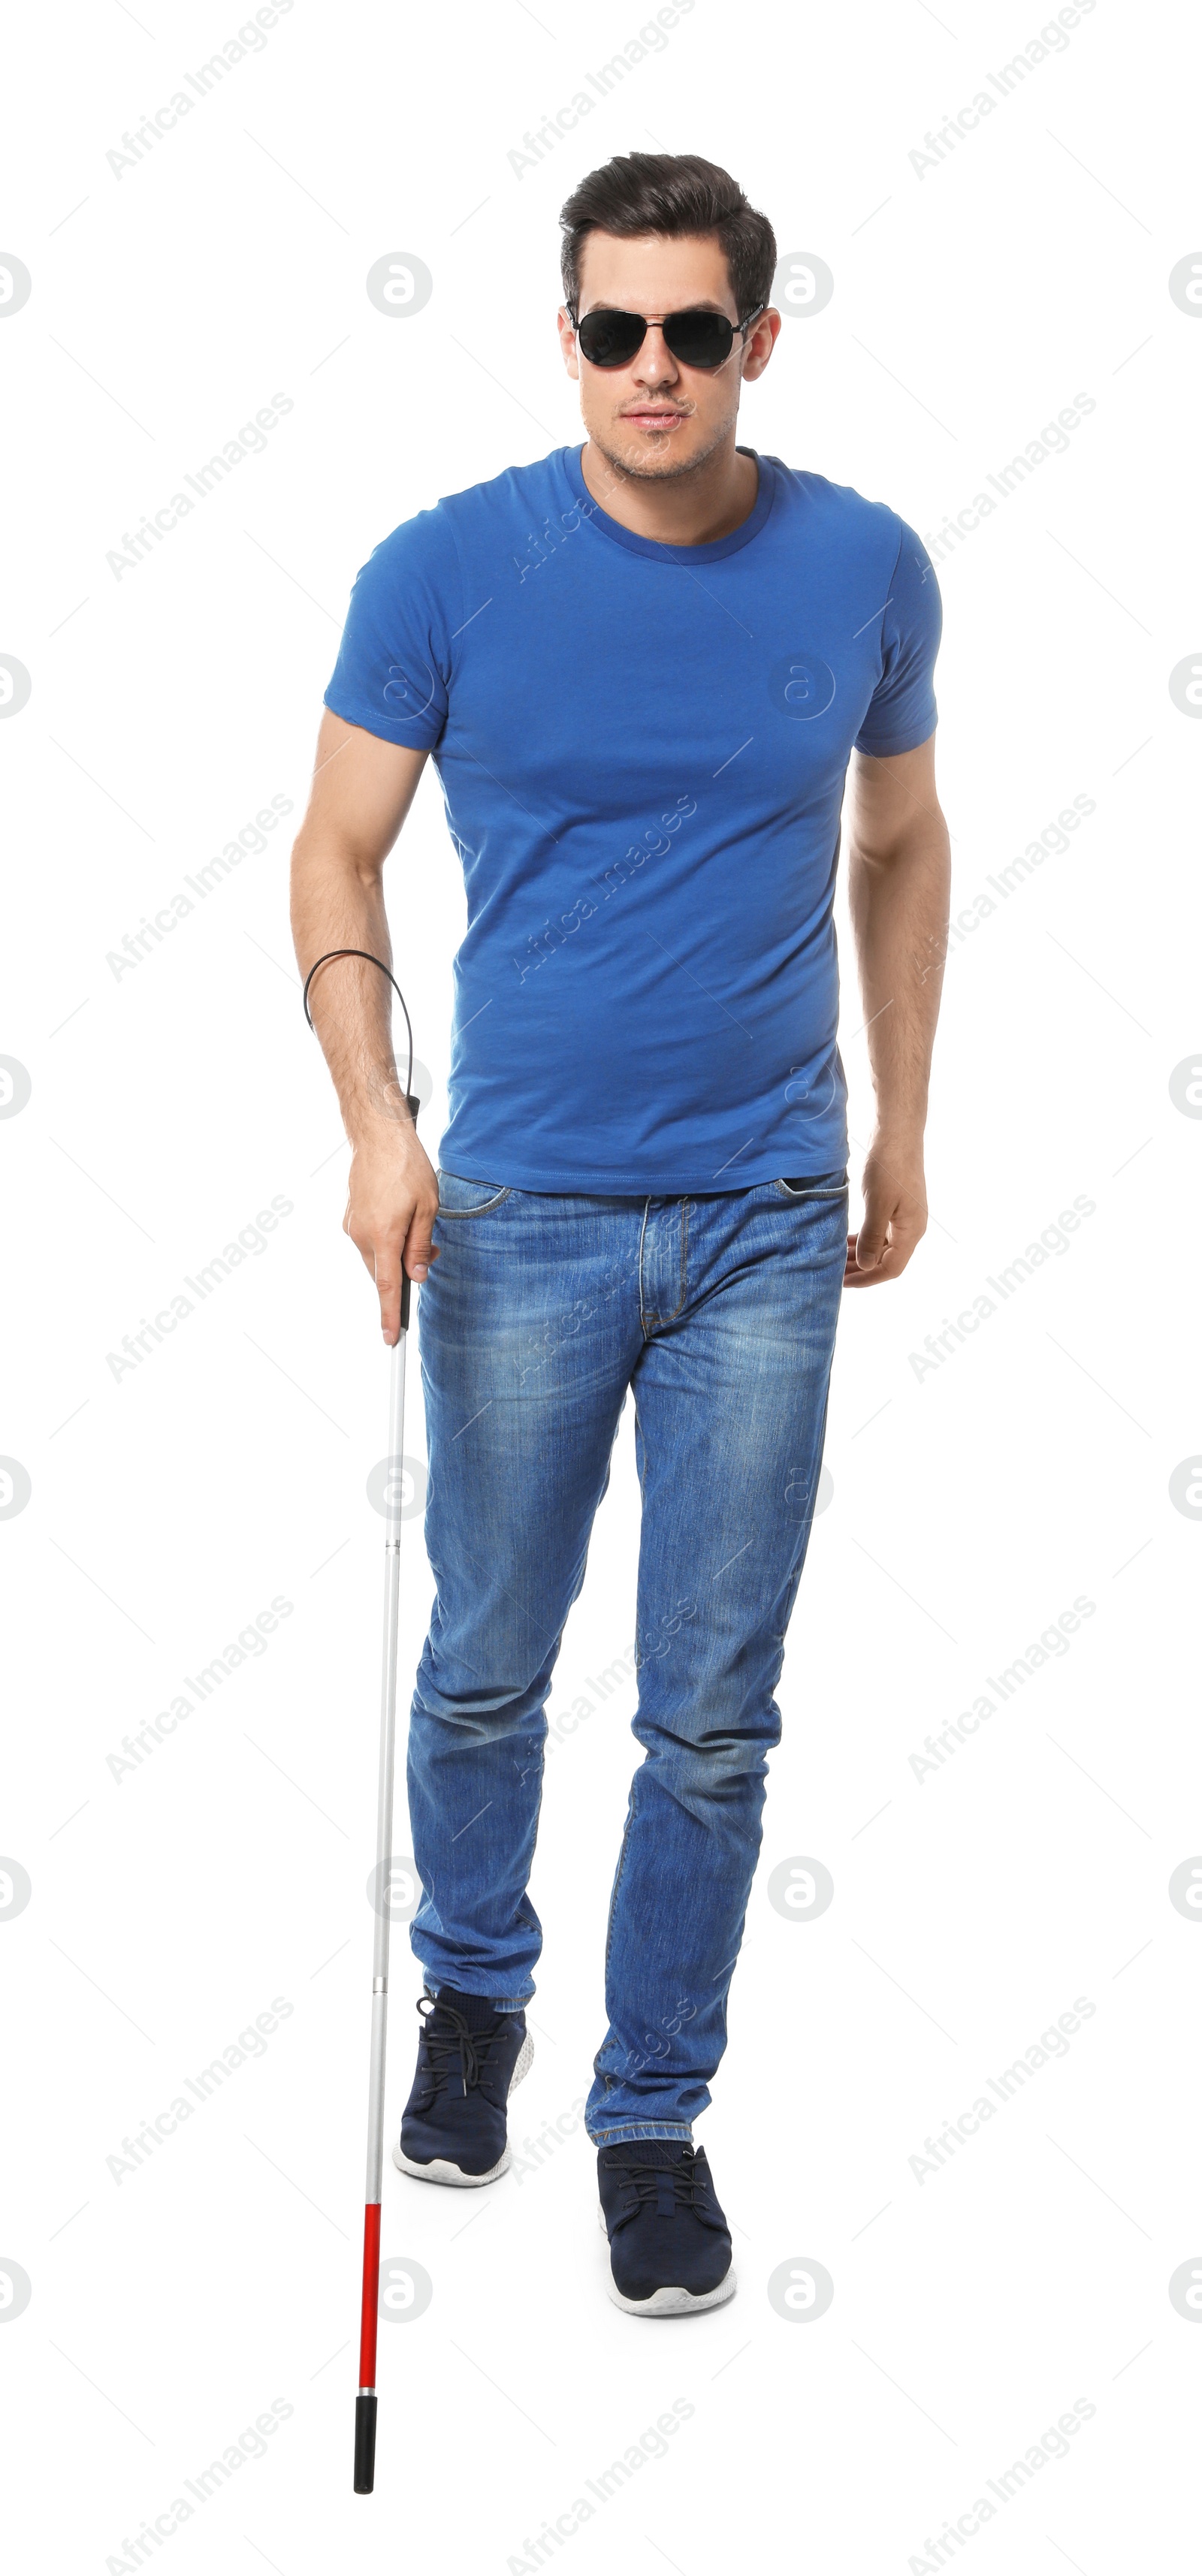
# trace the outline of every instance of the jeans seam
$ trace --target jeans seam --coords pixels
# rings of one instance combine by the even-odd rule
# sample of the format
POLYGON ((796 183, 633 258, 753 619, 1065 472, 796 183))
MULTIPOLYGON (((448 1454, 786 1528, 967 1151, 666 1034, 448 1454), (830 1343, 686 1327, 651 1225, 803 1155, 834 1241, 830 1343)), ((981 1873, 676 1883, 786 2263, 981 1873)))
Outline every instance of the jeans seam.
POLYGON ((657 1319, 644 1310, 643 1289, 643 1256, 649 1211, 651 1203, 649 1197, 645 1202, 639 1240, 637 1268, 640 1321, 645 1339, 649 1338, 650 1328, 657 1319))
POLYGON ((638 2124, 631 2122, 619 2122, 612 2128, 587 2132, 593 2144, 599 2146, 618 2143, 636 2143, 643 2138, 681 2139, 691 2143, 692 2137, 691 2124, 660 2122, 652 2124, 638 2124))
POLYGON ((836 1184, 817 1175, 814 1186, 801 1191, 789 1190, 783 1178, 777 1178, 772 1185, 786 1203, 798 1205, 820 1198, 837 1198, 846 1195, 848 1186, 845 1178, 836 1184))
POLYGON ((669 1323, 681 1314, 687 1301, 687 1254, 690 1199, 683 1195, 680 1201, 681 1212, 680 1293, 677 1307, 663 1316, 656 1310, 643 1311, 642 1294, 642 1256, 650 1199, 645 1204, 642 1230, 640 1236, 639 1263, 640 1316, 645 1338, 649 1338, 651 1329, 659 1325, 669 1323))
POLYGON ((677 1308, 668 1315, 656 1319, 661 1322, 670 1322, 681 1313, 687 1301, 687 1253, 689 1202, 687 1195, 681 1201, 680 1297, 677 1308))
POLYGON ((636 1767, 629 1794, 628 1809, 610 1903, 604 1964, 607 1979, 611 1959, 614 1925, 618 1900, 627 1859, 631 1831, 636 1815, 636 1798, 638 1771, 636 1767))
POLYGON ((440 1206, 437 1212, 438 1221, 468 1221, 477 1216, 493 1211, 503 1203, 512 1193, 511 1188, 505 1188, 495 1197, 474 1208, 458 1210, 440 1206))

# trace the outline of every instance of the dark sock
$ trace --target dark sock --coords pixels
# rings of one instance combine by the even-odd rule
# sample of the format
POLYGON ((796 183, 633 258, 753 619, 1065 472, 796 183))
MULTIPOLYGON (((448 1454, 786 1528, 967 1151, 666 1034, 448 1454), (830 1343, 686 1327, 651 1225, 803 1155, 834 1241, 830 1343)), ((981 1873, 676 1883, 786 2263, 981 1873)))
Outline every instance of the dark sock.
POLYGON ((678 2162, 689 2150, 689 2142, 681 2140, 640 2139, 624 2142, 609 2149, 603 2147, 600 2151, 602 2156, 609 2154, 624 2161, 630 2159, 656 2169, 666 2169, 678 2162))
POLYGON ((436 2000, 436 2009, 450 2007, 464 2019, 470 2032, 489 2030, 497 2017, 497 2006, 489 1998, 463 1992, 448 1984, 439 1988, 436 2000))

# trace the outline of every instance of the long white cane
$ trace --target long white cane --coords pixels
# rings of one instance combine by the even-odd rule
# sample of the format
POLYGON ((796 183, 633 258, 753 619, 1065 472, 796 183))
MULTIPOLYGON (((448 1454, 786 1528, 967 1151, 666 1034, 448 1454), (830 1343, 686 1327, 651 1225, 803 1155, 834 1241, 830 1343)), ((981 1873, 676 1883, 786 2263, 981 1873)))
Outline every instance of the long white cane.
MULTIPOLYGON (((403 1495, 405 1366, 412 1283, 402 1267, 399 1337, 391 1353, 385 1498, 385 1584, 376 1859, 373 1884, 375 1918, 359 2379, 356 2407, 354 2492, 373 2492, 377 2411, 376 2373, 390 1918, 401 1522, 403 1495)), ((306 1022, 314 1027, 307 997, 319 968, 338 958, 359 958, 374 965, 389 978, 405 1015, 409 1046, 405 1093, 410 1116, 416 1121, 420 1102, 412 1092, 413 1032, 403 994, 385 961, 357 948, 341 948, 322 955, 308 971, 302 997, 306 1022)))
POLYGON ((390 1921, 389 1916, 394 1788, 401 1516, 403 1493, 404 1401, 410 1282, 406 1275, 402 1289, 400 1334, 391 1356, 388 1414, 384 1609, 375 1890, 372 2001, 359 2381, 356 2403, 354 2489, 357 2494, 373 2492, 377 2410, 376 2373, 390 1921))

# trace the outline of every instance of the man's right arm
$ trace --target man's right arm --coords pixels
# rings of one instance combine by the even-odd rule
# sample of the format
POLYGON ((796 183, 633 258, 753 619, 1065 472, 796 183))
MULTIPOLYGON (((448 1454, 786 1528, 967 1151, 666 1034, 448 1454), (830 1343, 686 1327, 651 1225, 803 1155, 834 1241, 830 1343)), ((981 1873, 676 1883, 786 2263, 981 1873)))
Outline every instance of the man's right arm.
MULTIPOLYGON (((402 1266, 412 1280, 423 1281, 437 1253, 430 1238, 438 1206, 437 1180, 408 1111, 391 1037, 392 987, 378 969, 352 957, 324 965, 311 986, 308 1006, 335 1085, 352 1153, 345 1227, 377 1285, 383 1336, 389 1346, 398 1340, 402 1266)), ((359 948, 392 965, 382 880, 384 864, 412 803, 427 752, 390 744, 326 710, 321 721, 311 799, 293 850, 291 912, 294 947, 303 979, 319 956, 339 948, 359 948)))

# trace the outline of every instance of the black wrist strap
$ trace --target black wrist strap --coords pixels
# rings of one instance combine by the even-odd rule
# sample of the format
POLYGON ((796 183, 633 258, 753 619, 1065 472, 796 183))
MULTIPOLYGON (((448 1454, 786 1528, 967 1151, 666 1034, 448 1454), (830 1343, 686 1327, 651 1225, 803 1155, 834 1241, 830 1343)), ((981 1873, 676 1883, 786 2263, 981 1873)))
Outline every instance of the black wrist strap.
POLYGON ((374 965, 387 976, 400 1002, 408 1035, 408 1063, 404 1090, 411 1117, 416 1124, 419 1102, 412 1092, 413 1056, 413 1039, 412 1028, 403 993, 387 964, 370 953, 354 948, 341 948, 321 955, 310 969, 305 981, 302 998, 305 1017, 310 1029, 314 1026, 308 1003, 309 990, 315 976, 323 965, 338 958, 351 957, 359 958, 374 965))

